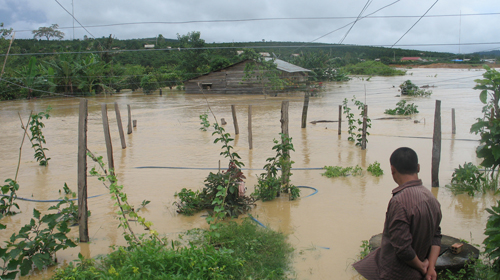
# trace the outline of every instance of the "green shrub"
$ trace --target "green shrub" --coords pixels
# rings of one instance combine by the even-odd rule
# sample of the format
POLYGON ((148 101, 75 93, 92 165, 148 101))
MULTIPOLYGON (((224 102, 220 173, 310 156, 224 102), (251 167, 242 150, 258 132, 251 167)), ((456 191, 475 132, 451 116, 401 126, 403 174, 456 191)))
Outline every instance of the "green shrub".
POLYGON ((479 168, 469 161, 468 163, 464 163, 463 168, 460 164, 458 168, 456 168, 452 175, 451 184, 445 186, 449 189, 455 194, 466 193, 471 196, 474 196, 476 192, 481 192, 486 181, 483 173, 479 169, 479 168))
POLYGON ((412 80, 408 80, 404 82, 399 86, 401 90, 401 95, 418 96, 430 96, 432 93, 433 92, 429 90, 425 90, 421 89, 417 86, 410 81, 412 80))
POLYGON ((350 167, 332 166, 326 166, 323 168, 327 170, 325 171, 327 172, 320 174, 329 178, 340 177, 345 177, 350 175, 354 176, 361 175, 362 171, 361 167, 358 164, 354 167, 350 166, 350 167))
POLYGON ((398 106, 394 109, 386 109, 384 113, 386 114, 393 115, 409 115, 419 113, 417 109, 418 106, 414 105, 414 103, 408 104, 406 104, 406 100, 402 100, 395 104, 398 106))
POLYGON ((374 176, 378 177, 382 175, 383 175, 383 171, 380 167, 380 163, 377 161, 373 162, 375 163, 370 164, 367 170, 369 172, 374 176))
POLYGON ((491 262, 491 270, 488 279, 499 279, 500 275, 500 230, 499 232, 500 224, 500 201, 497 201, 497 206, 492 206, 492 209, 487 208, 486 211, 490 213, 484 234, 487 236, 483 243, 485 246, 485 253, 489 258, 491 262))
POLYGON ((166 247, 154 240, 147 240, 140 246, 118 247, 113 253, 96 260, 92 259, 86 260, 80 255, 79 260, 62 269, 58 269, 52 279, 174 279, 288 279, 285 274, 290 267, 291 247, 286 241, 286 236, 280 233, 260 227, 247 218, 241 225, 234 222, 222 223, 213 231, 192 231, 186 234, 193 240, 185 247, 176 247, 172 241, 172 247, 166 247))
POLYGON ((380 62, 376 61, 367 61, 352 65, 348 65, 343 69, 350 74, 357 75, 381 76, 388 76, 405 75, 406 71, 396 69, 388 66, 380 62))

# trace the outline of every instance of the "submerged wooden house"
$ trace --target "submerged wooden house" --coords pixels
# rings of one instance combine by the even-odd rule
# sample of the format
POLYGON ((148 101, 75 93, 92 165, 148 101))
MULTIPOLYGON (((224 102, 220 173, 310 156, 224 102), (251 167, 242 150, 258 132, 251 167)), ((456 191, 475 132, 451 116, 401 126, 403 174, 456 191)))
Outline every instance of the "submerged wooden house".
MULTIPOLYGON (((248 59, 226 67, 191 79, 185 82, 185 89, 186 93, 201 93, 203 89, 203 93, 226 94, 259 94, 263 93, 263 87, 267 81, 263 81, 257 77, 253 77, 248 79, 244 79, 245 73, 245 68, 248 63, 256 63, 252 60, 248 59)), ((274 62, 277 66, 278 71, 280 71, 279 76, 282 78, 288 79, 295 84, 305 83, 307 80, 309 70, 275 58, 274 62)))

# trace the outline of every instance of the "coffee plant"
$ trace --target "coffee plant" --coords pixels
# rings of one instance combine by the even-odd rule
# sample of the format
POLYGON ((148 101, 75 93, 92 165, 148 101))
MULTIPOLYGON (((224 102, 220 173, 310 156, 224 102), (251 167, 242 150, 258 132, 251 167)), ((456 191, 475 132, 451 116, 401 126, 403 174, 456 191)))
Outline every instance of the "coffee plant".
POLYGON ((419 113, 419 112, 417 108, 419 106, 414 105, 414 103, 406 104, 406 100, 402 100, 396 103, 397 108, 393 109, 386 109, 384 113, 386 114, 393 115, 410 115, 414 114, 419 113))
POLYGON ((290 170, 291 166, 294 162, 290 160, 290 151, 295 151, 292 143, 292 139, 287 135, 280 133, 281 138, 281 142, 273 138, 274 145, 272 150, 276 151, 276 156, 266 159, 267 164, 264 167, 265 172, 259 175, 257 184, 255 190, 254 196, 265 201, 273 200, 281 192, 290 193, 290 200, 294 200, 300 196, 300 191, 296 186, 289 184, 291 174, 290 170), (283 170, 283 174, 279 177, 278 173, 280 169, 283 170))
POLYGON ((46 142, 45 138, 42 132, 42 128, 46 126, 41 122, 44 117, 47 119, 50 117, 49 113, 51 109, 50 105, 46 110, 46 111, 31 115, 31 120, 29 123, 29 129, 31 133, 31 137, 30 140, 32 144, 32 148, 36 151, 34 156, 37 161, 42 166, 47 166, 50 159, 46 155, 45 153, 48 149, 42 146, 47 143, 46 142))
POLYGON ((11 179, 6 179, 8 180, 5 180, 6 185, 2 186, 1 187, 1 191, 2 195, 0 199, 0 214, 7 215, 12 215, 17 213, 13 211, 12 212, 12 207, 19 209, 19 205, 15 202, 17 195, 16 193, 19 189, 19 185, 16 181, 11 179))

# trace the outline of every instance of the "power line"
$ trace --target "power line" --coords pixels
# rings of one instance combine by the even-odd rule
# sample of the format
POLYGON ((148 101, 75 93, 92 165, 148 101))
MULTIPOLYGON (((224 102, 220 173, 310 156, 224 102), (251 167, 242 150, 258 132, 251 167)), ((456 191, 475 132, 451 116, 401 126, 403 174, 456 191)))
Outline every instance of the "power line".
MULTIPOLYGON (((211 20, 203 20, 181 21, 159 21, 137 22, 113 23, 109 24, 89 25, 85 26, 88 28, 111 27, 114 26, 137 25, 163 24, 170 25, 182 24, 205 23, 222 23, 241 22, 264 21, 271 21, 294 20, 335 20, 356 19, 357 17, 348 16, 342 17, 295 17, 273 18, 264 18, 242 19, 233 19, 211 20)), ((420 18, 420 15, 416 16, 389 16, 373 16, 369 15, 362 18, 370 19, 407 18, 420 18)), ((460 14, 441 14, 437 15, 426 15, 425 18, 455 17, 460 17, 460 14)), ((462 17, 467 16, 493 16, 500 15, 500 13, 484 13, 466 14, 462 14, 462 17)), ((16 32, 32 32, 32 30, 16 30, 16 32)), ((71 29, 74 27, 61 27, 58 29, 71 29)), ((82 26, 80 26, 75 28, 86 28, 82 26)))
MULTIPOLYGON (((74 17, 72 13, 71 13, 63 6, 62 5, 58 0, 55 0, 57 3, 58 4, 76 21, 77 21, 78 25, 79 23, 81 27, 86 31, 94 38, 96 37, 89 31, 74 17)), ((73 28, 74 30, 74 25, 73 28)))
POLYGON ((427 13, 436 5, 439 0, 436 0, 436 2, 432 5, 431 6, 415 23, 398 39, 391 47, 392 48, 409 32, 427 13))
POLYGON ((358 15, 358 16, 349 29, 344 36, 339 42, 339 44, 342 44, 344 40, 350 32, 354 26, 360 19, 361 15, 365 12, 368 7, 372 2, 372 0, 368 0, 363 8, 358 15))

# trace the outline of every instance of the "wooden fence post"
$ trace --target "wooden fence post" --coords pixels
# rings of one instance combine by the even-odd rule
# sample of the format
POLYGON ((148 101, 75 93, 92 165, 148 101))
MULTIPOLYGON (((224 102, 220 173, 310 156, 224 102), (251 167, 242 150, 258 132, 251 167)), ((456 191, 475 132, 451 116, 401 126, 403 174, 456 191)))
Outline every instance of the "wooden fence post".
POLYGON ((456 109, 452 108, 452 134, 456 134, 456 130, 455 115, 455 110, 456 109))
POLYGON ((366 148, 367 139, 366 141, 367 128, 367 115, 368 105, 364 105, 363 123, 362 126, 362 134, 361 149, 363 150, 367 149, 366 148))
MULTIPOLYGON (((280 120, 281 124, 281 128, 282 134, 286 136, 288 138, 289 136, 289 101, 282 101, 281 114, 281 118, 280 120)), ((282 168, 282 180, 281 185, 282 185, 286 187, 288 186, 289 175, 288 177, 289 171, 289 167, 286 167, 282 168)), ((280 197, 281 190, 280 186, 277 193, 277 197, 280 197)), ((281 143, 284 145, 288 144, 288 140, 285 140, 285 141, 281 143)), ((283 156, 289 159, 289 154, 288 152, 283 156)))
POLYGON ((80 99, 79 115, 78 136, 78 173, 77 177, 78 183, 78 211, 79 233, 79 242, 89 242, 88 225, 88 217, 87 194, 87 146, 87 134, 88 112, 88 99, 80 99))
POLYGON ((432 187, 439 187, 439 169, 441 149, 441 100, 436 100, 435 110, 434 127, 433 139, 432 156, 432 170, 431 177, 432 187))
POLYGON ((233 116, 233 120, 235 131, 235 135, 238 135, 239 133, 239 129, 237 119, 235 105, 231 105, 232 115, 233 116))
POLYGON ((338 125, 338 135, 341 135, 341 130, 342 114, 342 105, 339 105, 339 110, 338 125))
POLYGON ((107 113, 107 105, 105 104, 101 104, 102 117, 103 123, 104 134, 106 146, 108 163, 108 167, 110 171, 113 175, 114 173, 114 165, 113 152, 112 145, 109 128, 109 123, 107 113))
POLYGON ((132 124, 131 109, 130 105, 128 103, 127 107, 128 111, 128 134, 131 134, 133 132, 132 129, 132 124))
POLYGON ((133 127, 137 127, 137 120, 133 120, 133 127))
POLYGON ((309 94, 307 91, 304 96, 304 101, 302 115, 302 121, 301 128, 306 128, 307 116, 308 110, 309 98, 309 94))
POLYGON ((252 127, 252 105, 249 105, 248 108, 248 135, 249 149, 253 149, 253 144, 252 127))
POLYGON ((125 149, 126 148, 126 144, 124 134, 120 111, 118 105, 116 101, 114 104, 116 116, 117 123, 120 136, 121 141, 122 149, 125 149))

